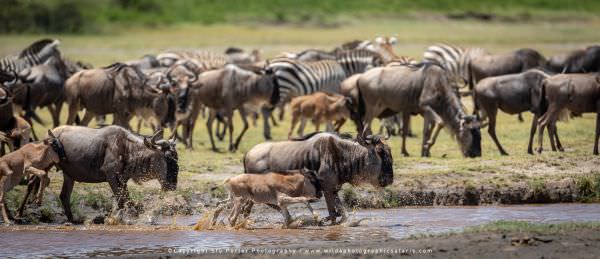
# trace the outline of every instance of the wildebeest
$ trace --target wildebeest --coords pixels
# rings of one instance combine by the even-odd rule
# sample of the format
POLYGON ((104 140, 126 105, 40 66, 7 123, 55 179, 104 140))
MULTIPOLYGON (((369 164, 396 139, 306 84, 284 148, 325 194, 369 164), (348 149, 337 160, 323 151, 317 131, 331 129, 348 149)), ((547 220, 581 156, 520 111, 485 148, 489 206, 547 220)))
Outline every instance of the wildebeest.
POLYGON ((550 71, 557 73, 579 73, 600 72, 600 45, 594 45, 588 47, 584 49, 580 49, 567 53, 554 56, 549 59, 546 68, 550 71))
POLYGON ((537 119, 541 116, 539 107, 541 98, 542 81, 549 76, 549 75, 537 69, 532 69, 522 73, 485 78, 476 85, 473 92, 474 101, 475 105, 474 114, 481 113, 489 118, 489 125, 488 132, 502 155, 508 155, 497 139, 496 132, 496 120, 498 108, 507 114, 514 114, 527 111, 531 111, 534 115, 531 126, 528 148, 528 152, 532 155, 532 142, 536 131, 537 119))
POLYGON ((345 211, 337 194, 343 183, 349 183, 354 185, 365 184, 370 184, 376 187, 384 187, 393 183, 393 160, 389 146, 377 136, 360 137, 358 142, 348 139, 344 139, 332 133, 314 133, 299 139, 275 142, 267 142, 256 145, 244 155, 244 165, 245 173, 253 173, 258 174, 291 170, 298 170, 303 168, 316 171, 316 175, 323 192, 329 213, 328 219, 335 223, 336 217, 341 215, 344 221, 346 218, 345 211))
POLYGON ((319 127, 321 123, 327 123, 327 131, 339 131, 349 116, 349 111, 347 107, 351 104, 351 99, 340 95, 321 92, 317 92, 310 95, 295 97, 290 104, 292 119, 291 125, 288 134, 288 138, 291 138, 292 133, 298 122, 300 120, 301 124, 298 130, 298 135, 302 137, 305 128, 306 120, 310 118, 315 126, 315 131, 319 131, 319 127), (335 121, 335 126, 331 123, 335 121))
MULTIPOLYGON (((376 68, 368 71, 359 77, 358 84, 359 105, 358 110, 361 119, 356 125, 364 125, 363 132, 369 132, 372 120, 387 111, 398 112, 403 112, 403 125, 408 125, 407 121, 411 113, 420 113, 424 118, 422 149, 421 156, 430 156, 430 148, 434 144, 438 134, 442 127, 447 127, 452 135, 455 135, 464 156, 471 157, 481 156, 479 121, 474 116, 468 116, 455 90, 450 84, 450 80, 444 68, 434 63, 425 63, 418 66, 400 66, 376 68)), ((402 154, 408 155, 405 144, 408 130, 403 130, 402 154)))
POLYGON ((286 206, 296 203, 304 203, 316 220, 318 216, 315 213, 309 202, 316 201, 322 196, 320 186, 314 171, 301 169, 303 170, 293 170, 285 172, 272 172, 264 174, 243 174, 232 177, 224 181, 225 188, 228 192, 228 199, 218 202, 219 205, 213 214, 211 225, 215 224, 219 214, 227 207, 233 207, 229 217, 229 224, 234 227, 238 217, 247 202, 262 203, 278 206, 284 218, 284 227, 288 227, 292 220, 286 206))
POLYGON ((225 54, 228 58, 229 59, 229 63, 239 65, 249 65, 254 64, 261 61, 260 52, 258 49, 254 49, 249 53, 244 52, 244 50, 239 48, 234 47, 230 47, 225 50, 225 54))
POLYGON ((87 125, 94 116, 110 114, 114 114, 114 124, 129 128, 129 121, 138 109, 152 108, 156 99, 164 94, 162 90, 147 84, 147 76, 135 67, 126 65, 122 63, 116 63, 106 67, 98 69, 83 70, 70 77, 65 84, 65 93, 67 102, 69 105, 69 112, 67 123, 69 125, 73 124, 80 108, 85 108, 85 114, 80 123, 82 125, 87 125))
POLYGON ((544 56, 535 50, 526 48, 509 53, 493 55, 485 53, 471 57, 469 64, 469 89, 473 89, 474 85, 480 80, 487 77, 511 74, 523 72, 532 68, 541 68, 546 65, 546 60, 544 56))
POLYGON ((544 79, 542 87, 542 95, 547 103, 547 109, 543 108, 544 112, 538 121, 538 127, 539 133, 538 138, 539 144, 537 151, 541 154, 543 147, 543 132, 546 127, 548 128, 552 150, 556 152, 556 147, 562 151, 562 146, 557 137, 556 126, 556 121, 558 120, 560 113, 566 110, 571 112, 571 114, 579 115, 590 112, 597 113, 593 152, 594 156, 599 154, 598 145, 600 134, 600 75, 596 74, 560 74, 544 79), (557 140, 556 146, 554 141, 555 137, 557 140))
POLYGON ((130 178, 137 183, 154 179, 158 179, 163 191, 175 190, 177 184, 178 166, 178 158, 174 140, 159 140, 162 131, 157 132, 151 137, 144 137, 136 135, 119 126, 109 126, 98 129, 76 126, 61 126, 52 130, 64 147, 66 161, 61 161, 58 166, 62 171, 64 179, 60 197, 65 213, 69 221, 73 221, 70 204, 70 198, 75 182, 97 183, 108 182, 116 199, 117 209, 122 209, 129 199, 129 194, 127 188, 127 183, 130 178))
POLYGON ((8 145, 10 153, 21 146, 26 144, 30 141, 31 131, 31 127, 27 121, 18 115, 14 115, 13 104, 12 102, 13 98, 11 91, 0 85, 0 155, 5 154, 4 145, 8 145))
POLYGON ((52 118, 54 127, 58 126, 60 122, 59 120, 60 114, 64 100, 64 83, 70 75, 66 63, 59 57, 51 57, 45 63, 24 69, 19 74, 20 82, 11 88, 15 97, 13 102, 25 110, 25 116, 29 122, 31 118, 41 121, 34 112, 37 107, 47 107, 50 111, 52 118))
MULTIPOLYGON (((18 184, 24 176, 38 176, 41 180, 40 187, 36 195, 38 206, 42 201, 44 188, 49 184, 48 170, 60 161, 65 159, 64 150, 62 145, 58 139, 49 131, 49 137, 38 143, 30 143, 25 145, 21 148, 0 158, 0 208, 5 224, 10 224, 9 213, 4 201, 4 194, 18 184)), ((22 206, 19 212, 22 213, 22 206)))
POLYGON ((160 63, 156 57, 152 55, 144 55, 141 59, 137 60, 132 60, 124 62, 124 63, 128 65, 137 67, 139 69, 144 70, 153 69, 159 67, 160 67, 160 63))
MULTIPOLYGON (((241 139, 248 128, 244 104, 249 103, 259 106, 270 101, 274 93, 273 77, 260 71, 256 72, 244 69, 234 65, 228 65, 222 69, 207 71, 199 75, 193 84, 190 89, 189 98, 194 98, 197 103, 201 103, 212 109, 206 123, 213 150, 217 150, 213 140, 212 125, 218 111, 219 113, 226 118, 226 124, 229 130, 229 150, 234 151, 237 149, 241 139), (243 128, 236 140, 233 143, 233 111, 238 110, 244 123, 243 128)), ((192 116, 192 121, 195 121, 196 116, 192 116)), ((191 147, 191 142, 189 142, 187 147, 191 147)))

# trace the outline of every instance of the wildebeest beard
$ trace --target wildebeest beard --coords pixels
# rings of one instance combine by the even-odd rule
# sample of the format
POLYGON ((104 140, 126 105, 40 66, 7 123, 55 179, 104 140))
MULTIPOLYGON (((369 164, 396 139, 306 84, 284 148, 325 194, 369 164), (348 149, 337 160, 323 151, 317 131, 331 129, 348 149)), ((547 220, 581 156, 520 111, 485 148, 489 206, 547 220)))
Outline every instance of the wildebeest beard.
POLYGON ((478 128, 472 128, 470 130, 472 138, 472 143, 470 147, 469 148, 468 153, 469 157, 481 156, 481 138, 480 129, 478 128))
POLYGON ((189 97, 189 87, 185 89, 178 95, 177 101, 178 105, 177 110, 179 112, 184 112, 188 109, 187 108, 189 97))
POLYGON ((377 152, 379 156, 381 159, 381 170, 380 174, 378 178, 379 186, 384 187, 392 183, 393 181, 393 159, 391 153, 386 151, 385 149, 380 150, 382 151, 377 152))
POLYGON ((167 168, 166 183, 171 186, 168 186, 173 188, 175 188, 177 184, 177 178, 179 169, 178 164, 178 158, 176 153, 170 153, 172 154, 165 155, 165 160, 167 168))

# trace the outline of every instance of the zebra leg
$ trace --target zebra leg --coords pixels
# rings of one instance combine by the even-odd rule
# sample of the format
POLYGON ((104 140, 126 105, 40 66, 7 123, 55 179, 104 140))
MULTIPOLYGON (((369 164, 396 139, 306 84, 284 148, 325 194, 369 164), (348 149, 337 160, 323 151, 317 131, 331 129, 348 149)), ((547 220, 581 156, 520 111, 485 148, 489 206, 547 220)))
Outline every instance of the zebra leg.
POLYGON ((269 107, 267 107, 263 106, 262 108, 261 106, 261 111, 263 118, 263 133, 264 137, 266 140, 270 140, 271 138, 270 128, 269 121, 270 116, 271 118, 272 113, 272 109, 269 107))

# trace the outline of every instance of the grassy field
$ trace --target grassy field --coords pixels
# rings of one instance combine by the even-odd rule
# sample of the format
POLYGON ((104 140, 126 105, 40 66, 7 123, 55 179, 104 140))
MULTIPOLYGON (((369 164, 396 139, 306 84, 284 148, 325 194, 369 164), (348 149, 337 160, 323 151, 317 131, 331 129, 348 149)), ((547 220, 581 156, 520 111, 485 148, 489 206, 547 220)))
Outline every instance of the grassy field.
MULTIPOLYGON (((393 35, 399 37, 396 53, 421 58, 423 50, 429 45, 438 42, 445 42, 465 46, 481 46, 496 54, 524 47, 537 49, 547 56, 599 42, 600 19, 528 22, 487 22, 436 20, 370 19, 361 23, 337 28, 323 28, 302 26, 184 25, 152 28, 121 28, 109 34, 75 36, 71 35, 0 35, 0 56, 16 52, 29 43, 41 37, 54 37, 61 40, 60 48, 64 56, 102 66, 112 62, 138 58, 145 54, 158 52, 167 49, 194 49, 198 48, 221 52, 228 46, 262 49, 264 57, 270 57, 283 51, 295 51, 307 48, 318 48, 329 49, 348 40, 373 38, 379 35, 393 35)), ((600 163, 597 158, 591 155, 596 115, 589 114, 558 125, 561 138, 566 149, 564 153, 545 152, 541 155, 529 156, 526 151, 531 115, 524 113, 525 123, 518 122, 515 116, 500 113, 498 120, 497 135, 511 156, 500 156, 484 128, 482 132, 483 157, 474 159, 466 159, 461 156, 456 142, 443 132, 432 150, 432 158, 419 158, 422 118, 416 117, 413 123, 413 131, 419 136, 408 140, 408 150, 412 156, 403 158, 400 154, 400 138, 392 138, 389 142, 393 151, 396 182, 390 189, 418 188, 422 189, 459 187, 464 188, 478 188, 482 186, 505 187, 521 184, 534 188, 544 188, 547 181, 573 181, 585 199, 593 200, 600 197, 600 163)), ((185 150, 180 145, 181 185, 178 192, 186 197, 200 194, 229 176, 242 172, 242 155, 253 146, 263 141, 261 123, 249 129, 237 153, 226 153, 226 143, 216 143, 225 152, 215 153, 211 151, 203 119, 201 117, 194 134, 194 150, 185 150)), ((90 192, 99 192, 108 195, 109 190, 107 185, 76 184, 75 190, 84 196, 90 192)), ((285 139, 289 126, 289 114, 279 127, 272 128, 275 141, 285 139)), ((60 175, 53 173, 52 190, 57 196, 62 182, 60 175)), ((136 185, 133 189, 134 196, 143 197, 142 193, 150 191, 136 185)), ((38 135, 43 135, 48 126, 34 125, 38 135)), ((354 125, 347 123, 341 131, 354 133, 354 125)), ((470 109, 471 99, 465 99, 464 103, 470 109)), ((43 117, 50 121, 48 113, 42 110, 43 117)), ((241 127, 241 121, 236 117, 235 126, 241 127)), ((149 134, 149 128, 142 131, 149 134)), ((546 141, 546 151, 550 147, 546 141)), ((151 193, 159 193, 154 188, 151 193)))

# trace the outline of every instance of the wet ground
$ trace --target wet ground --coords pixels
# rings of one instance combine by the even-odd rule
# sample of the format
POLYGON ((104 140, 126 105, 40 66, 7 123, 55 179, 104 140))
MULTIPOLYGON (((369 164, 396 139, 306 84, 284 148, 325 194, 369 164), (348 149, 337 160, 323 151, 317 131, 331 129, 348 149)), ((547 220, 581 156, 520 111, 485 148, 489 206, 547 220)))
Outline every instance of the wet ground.
MULTIPOLYGON (((350 219, 368 218, 357 227, 313 227, 286 230, 280 229, 281 216, 273 212, 251 216, 255 222, 255 229, 248 230, 192 231, 191 226, 198 220, 199 216, 168 218, 162 218, 157 226, 144 225, 138 226, 105 226, 101 225, 79 226, 47 225, 0 227, 0 240, 4 240, 0 249, 0 257, 69 256, 105 256, 166 253, 179 249, 244 248, 254 248, 286 246, 311 246, 341 243, 359 246, 363 242, 404 238, 417 233, 441 233, 498 220, 524 220, 533 222, 548 223, 571 221, 600 221, 600 204, 552 204, 543 205, 488 206, 472 207, 415 207, 392 209, 355 211, 350 219)), ((309 213, 304 209, 295 209, 296 215, 309 213)), ((326 211, 320 210, 320 215, 326 215, 326 211)))

